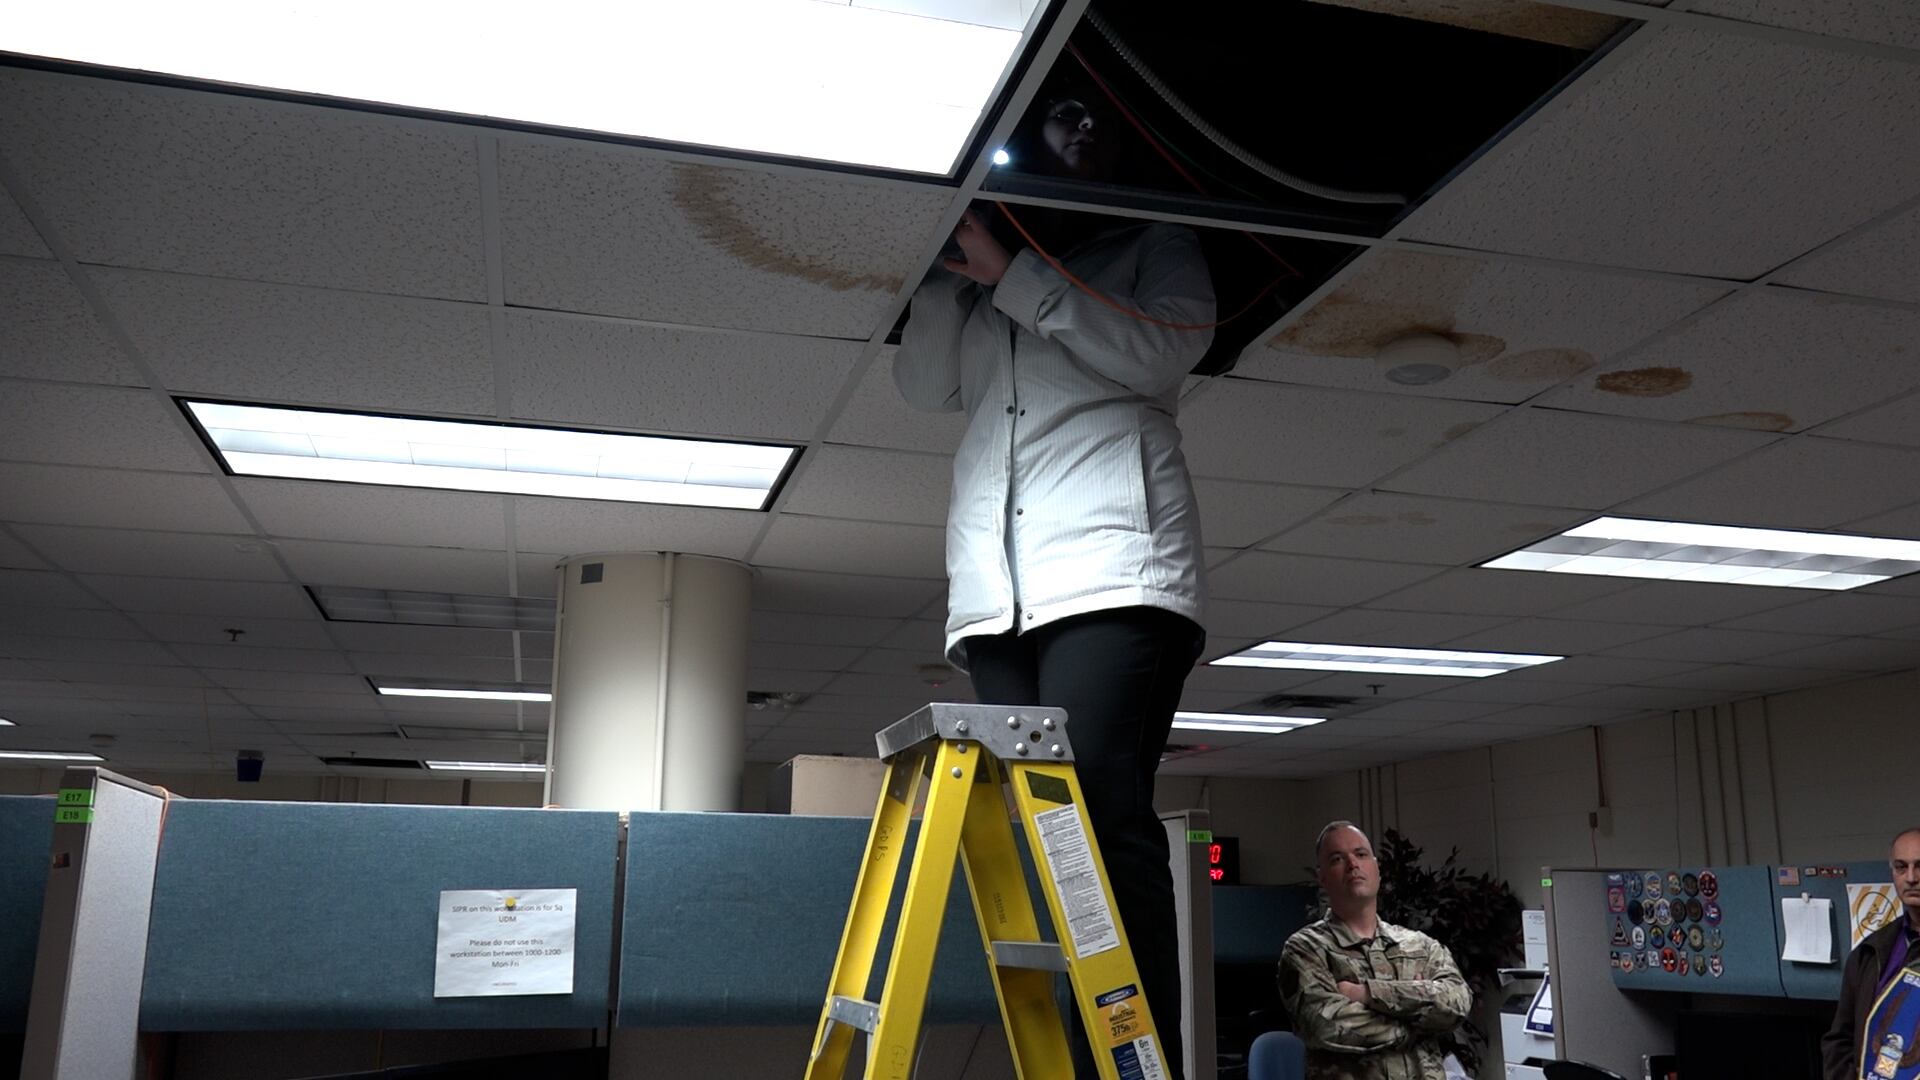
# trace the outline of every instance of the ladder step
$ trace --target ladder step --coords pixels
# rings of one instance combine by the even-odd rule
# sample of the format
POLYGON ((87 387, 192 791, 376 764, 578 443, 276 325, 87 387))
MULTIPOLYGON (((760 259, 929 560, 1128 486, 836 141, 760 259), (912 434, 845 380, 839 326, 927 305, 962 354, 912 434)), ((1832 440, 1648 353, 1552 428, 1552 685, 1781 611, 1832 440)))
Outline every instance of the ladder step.
POLYGON ((871 1034, 876 1030, 878 1022, 878 1005, 864 1000, 835 994, 831 999, 828 1011, 831 1020, 871 1034))
POLYGON ((1067 968, 1063 952, 1056 942, 993 941, 992 946, 993 961, 1000 967, 1065 972, 1067 968))

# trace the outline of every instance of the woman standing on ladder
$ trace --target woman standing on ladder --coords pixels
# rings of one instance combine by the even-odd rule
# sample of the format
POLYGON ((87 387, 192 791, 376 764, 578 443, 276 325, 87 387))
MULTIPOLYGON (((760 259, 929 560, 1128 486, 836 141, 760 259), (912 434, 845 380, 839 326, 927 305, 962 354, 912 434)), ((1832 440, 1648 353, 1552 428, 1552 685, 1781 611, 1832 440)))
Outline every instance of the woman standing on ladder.
MULTIPOLYGON (((946 544, 949 597, 946 657, 970 674, 979 702, 1064 707, 1088 812, 1161 1041, 1169 1080, 1182 1078, 1178 941, 1167 837, 1153 805, 1155 775, 1186 677, 1202 652, 1202 550, 1197 509, 1174 418, 1184 379, 1210 345, 1216 302, 1198 239, 1183 227, 1154 222, 1094 233, 1074 244, 1069 219, 1055 219, 1048 256, 1030 246, 1010 254, 978 209, 966 211, 953 235, 960 251, 917 290, 892 371, 901 395, 917 409, 966 412, 967 426, 955 460, 946 544)), ((1064 89, 1045 98, 1024 168, 1084 180, 1109 180, 1118 154, 1105 111, 1090 94, 1064 89)), ((1085 1079, 1096 1075, 1079 1016, 1069 1010, 1076 1072, 1085 1079)))

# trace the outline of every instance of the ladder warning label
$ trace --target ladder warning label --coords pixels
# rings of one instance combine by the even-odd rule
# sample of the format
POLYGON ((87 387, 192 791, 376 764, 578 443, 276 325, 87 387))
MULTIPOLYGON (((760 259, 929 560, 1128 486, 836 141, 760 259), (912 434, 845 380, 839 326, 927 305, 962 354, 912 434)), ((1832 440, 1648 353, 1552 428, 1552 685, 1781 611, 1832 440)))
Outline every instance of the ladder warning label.
POLYGON ((1120 1080, 1166 1080, 1166 1073, 1152 1036, 1142 1036, 1130 1043, 1112 1050, 1120 1080))
POLYGON ((1089 841, 1076 806, 1067 806, 1033 815, 1047 862, 1048 871, 1058 891, 1077 959, 1084 959, 1117 948, 1119 944, 1118 930, 1102 886, 1089 841))

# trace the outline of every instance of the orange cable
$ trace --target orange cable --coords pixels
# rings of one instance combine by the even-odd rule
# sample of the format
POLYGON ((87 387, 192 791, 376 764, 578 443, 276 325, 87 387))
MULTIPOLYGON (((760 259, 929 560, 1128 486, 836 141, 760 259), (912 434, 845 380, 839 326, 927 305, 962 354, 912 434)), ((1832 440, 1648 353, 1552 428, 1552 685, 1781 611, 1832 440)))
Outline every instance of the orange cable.
POLYGON ((1216 328, 1231 322, 1248 313, 1274 289, 1289 278, 1283 276, 1273 280, 1253 297, 1243 308, 1224 319, 1206 323, 1178 323, 1162 320, 1126 306, 1099 291, 1068 270, 1062 262, 1046 251, 1015 217, 1005 202, 994 203, 1027 242, 1033 251, 1077 288, 1109 307, 1133 319, 1171 329, 1193 331, 1216 328))

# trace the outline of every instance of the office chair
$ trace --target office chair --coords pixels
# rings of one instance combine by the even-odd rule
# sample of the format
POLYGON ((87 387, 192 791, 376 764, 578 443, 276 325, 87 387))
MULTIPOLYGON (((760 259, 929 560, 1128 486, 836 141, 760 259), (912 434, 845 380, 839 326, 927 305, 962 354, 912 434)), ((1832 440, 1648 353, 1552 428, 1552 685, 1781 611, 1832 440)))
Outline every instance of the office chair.
POLYGON ((1625 1080, 1619 1074, 1603 1068, 1585 1063, 1565 1061, 1553 1061, 1543 1065, 1542 1070, 1547 1080, 1625 1080))
POLYGON ((1305 1043, 1293 1032, 1269 1031, 1257 1036, 1250 1048, 1248 1058, 1248 1080, 1305 1080, 1306 1073, 1305 1043))

